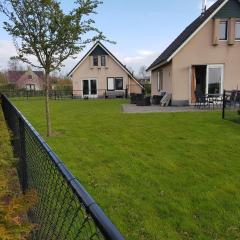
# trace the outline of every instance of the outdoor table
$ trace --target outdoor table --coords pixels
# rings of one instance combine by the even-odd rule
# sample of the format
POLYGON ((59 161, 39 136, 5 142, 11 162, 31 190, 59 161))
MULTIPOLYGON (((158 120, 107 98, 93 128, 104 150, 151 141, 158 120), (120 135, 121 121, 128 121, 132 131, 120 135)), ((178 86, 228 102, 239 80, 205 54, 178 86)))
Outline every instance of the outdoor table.
POLYGON ((223 99, 223 95, 221 94, 206 94, 206 98, 209 108, 212 103, 213 108, 215 107, 213 106, 217 106, 221 107, 222 105, 223 99))

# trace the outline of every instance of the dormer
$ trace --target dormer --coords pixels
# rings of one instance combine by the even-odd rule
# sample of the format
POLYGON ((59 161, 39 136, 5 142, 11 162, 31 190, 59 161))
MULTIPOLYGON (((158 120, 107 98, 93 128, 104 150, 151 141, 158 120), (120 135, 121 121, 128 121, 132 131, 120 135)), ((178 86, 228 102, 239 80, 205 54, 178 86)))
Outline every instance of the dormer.
POLYGON ((233 45, 238 41, 240 41, 240 1, 236 0, 229 0, 218 13, 214 16, 213 21, 213 45, 217 46, 218 45, 225 42, 229 45, 233 45))
POLYGON ((90 68, 96 68, 100 69, 103 68, 107 68, 108 66, 108 57, 109 55, 99 44, 91 53, 89 56, 90 62, 90 68))

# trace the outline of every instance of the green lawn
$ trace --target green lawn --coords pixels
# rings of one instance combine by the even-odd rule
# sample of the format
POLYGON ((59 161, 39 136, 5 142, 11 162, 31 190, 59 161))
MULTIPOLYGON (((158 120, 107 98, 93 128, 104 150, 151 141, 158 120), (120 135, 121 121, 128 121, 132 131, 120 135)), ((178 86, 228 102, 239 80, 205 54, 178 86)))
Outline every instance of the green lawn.
MULTIPOLYGON (((221 112, 176 113, 126 114, 121 112, 121 105, 124 100, 110 100, 82 101, 65 100, 61 101, 51 101, 53 127, 56 132, 54 137, 47 139, 49 144, 63 160, 70 169, 79 179, 128 240, 185 239, 229 239, 240 239, 240 126, 231 122, 221 120, 221 112)), ((44 101, 40 100, 25 101, 15 101, 15 103, 41 134, 45 135, 44 101)))

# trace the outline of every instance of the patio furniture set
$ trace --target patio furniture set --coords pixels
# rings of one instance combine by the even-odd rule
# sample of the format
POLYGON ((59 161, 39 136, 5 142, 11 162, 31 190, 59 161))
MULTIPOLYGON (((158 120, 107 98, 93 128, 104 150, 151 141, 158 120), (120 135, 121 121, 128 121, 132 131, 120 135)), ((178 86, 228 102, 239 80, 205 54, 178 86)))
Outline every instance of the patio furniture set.
POLYGON ((163 107, 166 107, 170 105, 171 101, 171 94, 166 92, 160 92, 160 94, 159 95, 155 95, 151 97, 150 96, 146 96, 143 94, 135 94, 133 93, 130 95, 131 99, 131 104, 136 104, 136 106, 144 106, 159 105, 163 107))
POLYGON ((196 91, 195 94, 195 99, 196 99, 195 103, 195 107, 200 109, 203 108, 211 108, 215 109, 216 108, 221 108, 223 103, 223 95, 221 94, 205 94, 196 91))
POLYGON ((236 108, 234 107, 239 107, 240 109, 240 91, 238 90, 234 90, 233 92, 232 90, 230 95, 226 94, 225 95, 225 105, 229 107, 236 108))

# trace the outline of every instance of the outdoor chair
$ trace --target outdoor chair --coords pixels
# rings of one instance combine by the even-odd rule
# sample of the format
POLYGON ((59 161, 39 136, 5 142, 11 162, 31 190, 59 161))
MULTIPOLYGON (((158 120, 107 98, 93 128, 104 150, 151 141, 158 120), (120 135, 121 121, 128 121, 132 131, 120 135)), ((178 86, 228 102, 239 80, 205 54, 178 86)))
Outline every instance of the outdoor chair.
POLYGON ((152 104, 155 105, 160 105, 160 103, 163 97, 166 93, 167 92, 160 92, 160 94, 158 95, 154 95, 152 98, 152 104))
POLYGON ((130 96, 130 103, 132 104, 136 104, 136 93, 131 93, 130 96))
POLYGON ((165 107, 169 106, 171 102, 172 96, 173 95, 169 93, 165 93, 160 102, 160 106, 165 107))
POLYGON ((240 103, 240 92, 238 91, 232 91, 230 96, 226 96, 225 103, 226 105, 230 107, 234 107, 238 104, 240 103))
POLYGON ((206 108, 204 107, 209 106, 209 104, 206 94, 205 96, 202 92, 196 91, 195 92, 195 99, 196 97, 195 107, 200 108, 206 108))
POLYGON ((136 101, 136 105, 139 106, 151 106, 151 98, 150 96, 146 97, 145 98, 144 94, 137 94, 136 101))

